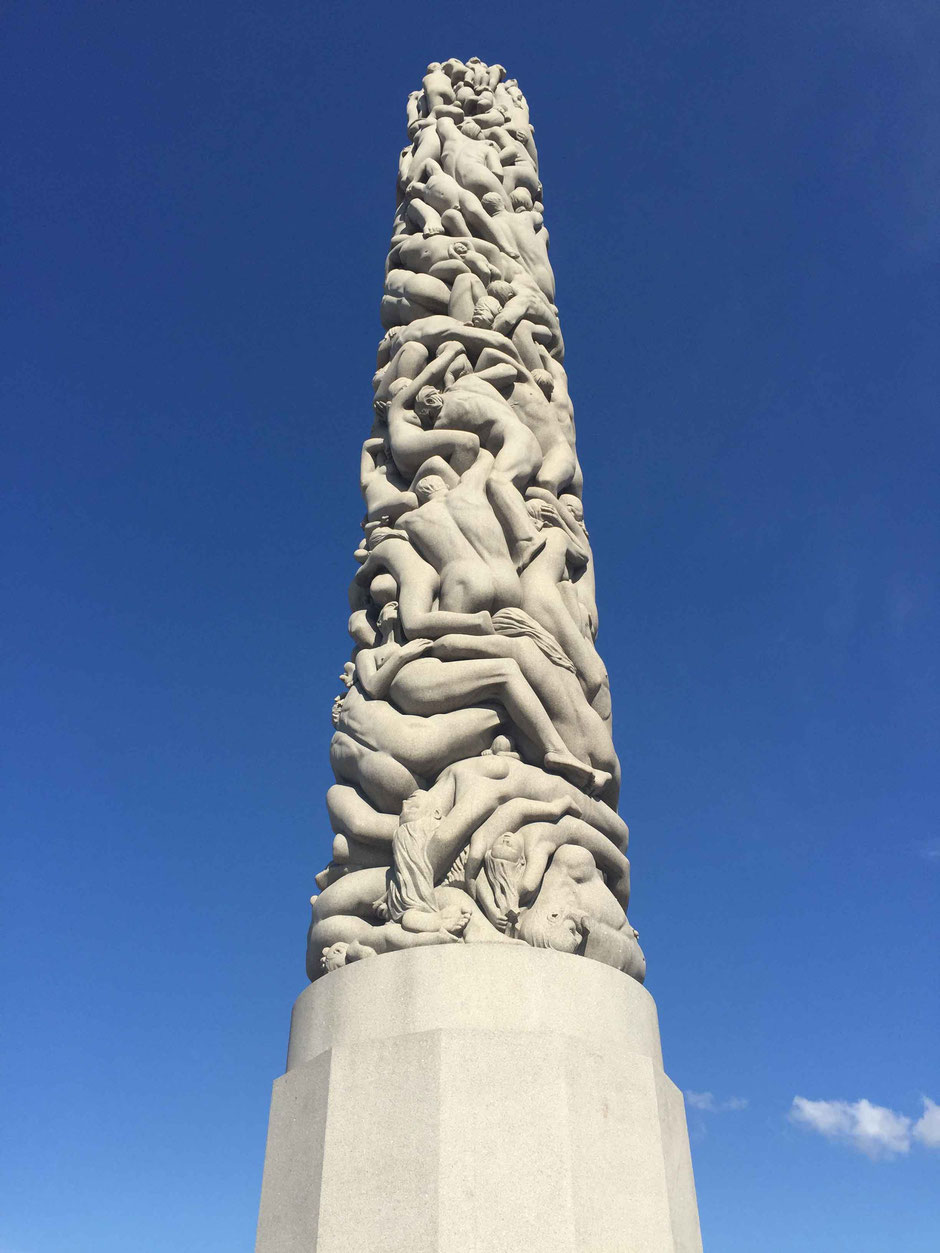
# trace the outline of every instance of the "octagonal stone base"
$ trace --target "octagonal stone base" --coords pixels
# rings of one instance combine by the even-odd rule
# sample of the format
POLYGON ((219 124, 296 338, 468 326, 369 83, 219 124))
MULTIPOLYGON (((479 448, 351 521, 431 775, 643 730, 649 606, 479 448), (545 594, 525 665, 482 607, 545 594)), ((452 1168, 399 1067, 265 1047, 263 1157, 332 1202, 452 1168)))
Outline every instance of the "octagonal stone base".
POLYGON ((274 1083, 256 1253, 626 1253, 699 1253, 702 1249, 682 1094, 663 1072, 655 1006, 650 994, 630 977, 591 960, 520 945, 452 945, 382 955, 333 971, 302 992, 293 1010, 287 1073, 274 1083))

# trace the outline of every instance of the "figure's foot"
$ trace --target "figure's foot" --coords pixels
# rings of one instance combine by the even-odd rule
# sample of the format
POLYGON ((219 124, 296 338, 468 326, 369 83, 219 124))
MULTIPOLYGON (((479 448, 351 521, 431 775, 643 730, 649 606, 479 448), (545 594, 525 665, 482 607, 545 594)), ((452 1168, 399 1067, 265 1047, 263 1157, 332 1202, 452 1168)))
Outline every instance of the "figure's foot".
POLYGON ((441 929, 455 937, 461 935, 472 915, 472 904, 468 898, 464 901, 449 901, 440 911, 440 917, 441 929))
POLYGON ((328 886, 344 876, 348 871, 348 867, 332 862, 315 876, 315 882, 321 893, 325 890, 328 886))
POLYGON ((517 572, 521 573, 542 550, 545 546, 547 536, 540 534, 530 539, 519 542, 516 546, 516 564, 517 572))
POLYGON ((594 786, 596 772, 591 767, 582 762, 567 751, 560 751, 551 750, 544 755, 543 762, 545 769, 551 772, 560 774, 581 789, 585 791, 594 786))
POLYGON ((372 913, 383 922, 389 921, 390 917, 387 896, 384 894, 372 903, 372 913))
POLYGON ((339 942, 323 949, 320 964, 324 972, 330 972, 340 968, 346 964, 349 945, 344 942, 339 942))
POLYGON ((429 224, 423 229, 422 234, 424 238, 445 234, 443 226, 433 224, 429 224))
POLYGON ((346 960, 346 964, 366 958, 378 955, 375 949, 358 941, 354 941, 347 946, 346 960))
POLYGON ((541 369, 537 369, 532 372, 533 380, 548 399, 552 396, 554 388, 554 378, 548 371, 541 369))
POLYGON ((608 772, 600 770, 594 770, 591 784, 585 789, 590 797, 597 797, 604 789, 613 776, 608 772))
POLYGON ((575 797, 570 796, 566 796, 559 799, 558 804, 558 814, 559 818, 568 815, 578 818, 583 817, 583 808, 575 797))

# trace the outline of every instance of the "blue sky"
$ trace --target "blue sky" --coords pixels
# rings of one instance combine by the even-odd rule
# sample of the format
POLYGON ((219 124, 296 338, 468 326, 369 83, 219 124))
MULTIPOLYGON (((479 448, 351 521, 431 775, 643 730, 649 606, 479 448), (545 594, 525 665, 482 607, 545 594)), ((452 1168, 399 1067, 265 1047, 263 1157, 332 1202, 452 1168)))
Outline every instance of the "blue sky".
POLYGON ((634 875, 632 919, 642 932, 670 1076, 695 1095, 689 1114, 704 1236, 709 1253, 932 1253, 940 1241, 940 1159, 922 1098, 940 1101, 937 494, 940 16, 931 2, 420 5, 33 1, 5 6, 1 90, 7 118, 3 402, 7 496, 4 998, 7 1014, 0 1253, 228 1253, 252 1249, 271 1081, 283 1067, 290 1003, 302 988, 307 899, 330 844, 324 809, 330 707, 346 652, 345 605, 359 520, 358 447, 368 427, 379 297, 407 95, 430 58, 477 55, 509 66, 532 104, 598 576, 602 651, 610 669, 634 875))

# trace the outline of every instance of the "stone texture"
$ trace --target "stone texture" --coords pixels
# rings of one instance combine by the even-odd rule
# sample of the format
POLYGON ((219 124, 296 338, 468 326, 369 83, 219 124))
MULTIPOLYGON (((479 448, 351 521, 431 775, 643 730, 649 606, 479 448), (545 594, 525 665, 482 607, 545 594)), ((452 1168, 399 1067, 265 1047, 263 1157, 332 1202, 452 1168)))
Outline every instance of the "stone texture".
POLYGON ((288 1072, 275 1083, 257 1245, 257 1253, 500 1253, 690 1253, 701 1248, 682 1096, 662 1071, 655 1006, 645 989, 621 973, 571 956, 517 946, 449 946, 397 954, 385 961, 354 964, 309 987, 294 1006, 288 1072))
POLYGON ((612 740, 609 682, 595 643, 598 627, 592 554, 581 498, 582 484, 533 132, 524 95, 502 67, 452 59, 431 65, 407 106, 408 143, 399 154, 397 200, 380 309, 383 328, 373 383, 373 422, 360 454, 359 477, 366 508, 350 594, 352 650, 334 706, 330 757, 336 780, 326 799, 334 838, 332 862, 318 876, 307 947, 310 980, 367 957, 428 945, 522 942, 591 958, 643 980, 646 962, 626 913, 629 901, 628 829, 617 813, 621 771, 612 740))
POLYGON ((701 1248, 682 1098, 663 1072, 655 1007, 642 985, 647 964, 627 915, 630 896, 627 825, 619 815, 620 767, 613 743, 608 675, 598 652, 594 573, 534 139, 525 98, 501 66, 453 59, 431 65, 407 105, 408 142, 399 155, 396 213, 386 266, 371 427, 360 452, 359 474, 365 509, 349 598, 352 650, 334 706, 328 815, 334 835, 332 862, 318 876, 306 951, 310 986, 294 1007, 287 1072, 274 1086, 257 1247, 260 1253, 686 1253, 701 1248))

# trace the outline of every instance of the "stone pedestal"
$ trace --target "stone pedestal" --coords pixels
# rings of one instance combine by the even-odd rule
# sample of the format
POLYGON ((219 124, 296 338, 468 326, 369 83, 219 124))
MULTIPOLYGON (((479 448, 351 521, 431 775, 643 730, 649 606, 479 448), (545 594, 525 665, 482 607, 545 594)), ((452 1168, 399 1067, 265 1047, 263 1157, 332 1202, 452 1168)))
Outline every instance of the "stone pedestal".
POLYGON ((274 1083, 256 1253, 691 1253, 702 1249, 682 1094, 663 1072, 655 1005, 649 993, 628 976, 591 960, 525 946, 452 944, 372 957, 330 973, 301 994, 293 1010, 287 1072, 274 1083))

